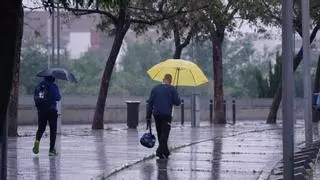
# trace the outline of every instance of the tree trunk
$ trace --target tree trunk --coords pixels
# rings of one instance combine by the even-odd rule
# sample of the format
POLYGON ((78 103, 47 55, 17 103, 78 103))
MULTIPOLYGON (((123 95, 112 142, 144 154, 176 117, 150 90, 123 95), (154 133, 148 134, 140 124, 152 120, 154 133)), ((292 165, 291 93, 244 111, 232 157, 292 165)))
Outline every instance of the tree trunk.
POLYGON ((105 104, 107 97, 109 85, 113 69, 119 52, 125 35, 129 28, 130 24, 128 23, 123 24, 119 23, 117 27, 116 33, 112 47, 111 51, 109 56, 103 73, 101 82, 100 87, 99 94, 98 98, 94 115, 94 118, 92 124, 92 129, 103 129, 104 127, 104 114, 105 104))
POLYGON ((192 26, 187 35, 183 43, 181 43, 180 30, 178 26, 175 21, 170 21, 172 25, 173 29, 174 38, 175 48, 175 52, 173 58, 176 59, 180 59, 182 54, 182 50, 188 45, 190 44, 191 39, 194 34, 196 29, 195 28, 196 26, 194 25, 192 26))
MULTIPOLYGON (((282 81, 280 81, 278 85, 278 88, 273 100, 272 105, 271 104, 269 115, 268 113, 267 123, 271 124, 275 124, 276 123, 277 115, 282 97, 282 81)), ((303 48, 301 47, 298 53, 294 58, 294 72, 298 67, 303 57, 303 48)), ((317 33, 320 28, 320 25, 317 25, 313 30, 310 37, 310 43, 312 43, 315 38, 317 33)), ((282 76, 280 73, 280 78, 281 80, 282 76)))
POLYGON ((6 180, 7 176, 7 122, 6 118, 7 114, 7 108, 9 100, 12 82, 13 68, 14 62, 16 55, 16 46, 18 23, 18 13, 22 6, 22 0, 18 0, 14 1, 10 0, 6 0, 2 2, 2 12, 1 21, 2 28, 3 32, 1 34, 1 49, 0 49, 2 57, 0 63, 0 70, 1 74, 0 77, 1 87, 2 93, 0 93, 0 168, 0 179, 6 180))
POLYGON ((179 46, 175 46, 175 52, 173 58, 176 59, 180 59, 181 57, 182 52, 183 48, 181 45, 177 45, 179 46))
POLYGON ((12 137, 17 136, 18 136, 17 127, 18 112, 19 82, 20 63, 21 49, 21 44, 23 33, 23 22, 24 14, 22 6, 18 12, 19 19, 17 32, 16 55, 14 65, 13 76, 11 93, 10 94, 10 100, 8 106, 7 118, 8 120, 8 136, 12 137))
MULTIPOLYGON (((313 91, 313 93, 319 93, 320 89, 320 54, 319 56, 315 77, 313 91)), ((318 111, 314 108, 312 108, 312 116, 313 122, 319 122, 319 115, 320 115, 318 111)), ((313 104, 315 104, 316 100, 316 95, 315 97, 313 94, 312 99, 313 104)))
POLYGON ((226 118, 224 106, 224 102, 223 81, 223 72, 221 47, 223 41, 224 33, 215 33, 211 35, 212 47, 213 47, 212 51, 213 55, 213 68, 214 88, 214 123, 221 124, 226 124, 226 118))
POLYGON ((271 106, 270 109, 270 111, 268 115, 267 122, 269 124, 274 124, 276 123, 277 115, 280 104, 282 97, 282 84, 281 86, 282 81, 280 81, 276 92, 271 106))

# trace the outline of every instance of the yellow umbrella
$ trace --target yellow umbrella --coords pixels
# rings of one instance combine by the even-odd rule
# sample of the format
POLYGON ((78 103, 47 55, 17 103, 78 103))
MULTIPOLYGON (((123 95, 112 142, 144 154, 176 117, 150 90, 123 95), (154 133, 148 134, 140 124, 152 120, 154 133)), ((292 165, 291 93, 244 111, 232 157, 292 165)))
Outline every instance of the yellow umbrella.
POLYGON ((171 75, 173 79, 172 85, 175 86, 198 86, 200 85, 208 82, 208 80, 200 68, 194 63, 190 61, 179 59, 168 59, 154 66, 147 71, 148 75, 154 80, 158 81, 162 81, 164 77, 165 74, 171 74, 171 75))

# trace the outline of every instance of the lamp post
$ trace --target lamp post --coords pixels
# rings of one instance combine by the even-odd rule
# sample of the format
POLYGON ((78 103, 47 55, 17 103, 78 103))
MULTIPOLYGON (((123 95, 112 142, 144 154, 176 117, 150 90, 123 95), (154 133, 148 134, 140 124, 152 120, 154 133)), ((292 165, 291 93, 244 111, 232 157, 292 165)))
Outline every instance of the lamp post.
POLYGON ((293 75, 293 39, 292 41, 293 35, 293 0, 283 0, 282 3, 282 47, 283 55, 282 78, 282 87, 283 105, 282 109, 283 113, 283 151, 284 173, 284 180, 292 180, 294 176, 293 162, 294 146, 294 128, 293 123, 294 119, 293 112, 294 88, 293 75))
POLYGON ((301 0, 302 25, 303 43, 303 52, 304 84, 304 110, 305 132, 305 138, 306 144, 307 146, 311 145, 313 140, 312 133, 312 100, 311 81, 311 77, 310 56, 310 28, 309 30, 310 24, 310 9, 309 4, 310 4, 309 0, 301 0))

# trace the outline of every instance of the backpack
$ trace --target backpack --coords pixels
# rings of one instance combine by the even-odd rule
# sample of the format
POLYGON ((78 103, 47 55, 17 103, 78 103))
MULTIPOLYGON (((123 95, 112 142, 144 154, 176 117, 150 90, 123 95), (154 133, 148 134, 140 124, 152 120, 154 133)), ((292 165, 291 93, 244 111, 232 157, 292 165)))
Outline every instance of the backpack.
POLYGON ((52 95, 49 84, 45 83, 46 82, 41 82, 36 86, 34 94, 34 98, 35 106, 36 106, 38 110, 46 110, 50 109, 50 107, 52 103, 52 95))

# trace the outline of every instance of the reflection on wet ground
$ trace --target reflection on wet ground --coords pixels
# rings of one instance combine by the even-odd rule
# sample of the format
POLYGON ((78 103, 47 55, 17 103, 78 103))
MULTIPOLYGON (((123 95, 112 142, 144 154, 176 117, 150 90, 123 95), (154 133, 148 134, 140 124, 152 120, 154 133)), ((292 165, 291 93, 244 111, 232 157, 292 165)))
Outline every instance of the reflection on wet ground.
POLYGON ((231 179, 257 179, 268 162, 273 158, 275 154, 281 153, 280 135, 277 130, 271 130, 267 132, 251 133, 228 137, 220 138, 224 131, 219 131, 213 132, 215 139, 179 149, 173 152, 168 160, 160 160, 152 159, 119 172, 113 176, 109 177, 109 179, 127 179, 127 177, 132 177, 129 179, 160 179, 164 180, 169 179, 231 179), (149 176, 144 175, 144 169, 146 164, 153 167, 158 167, 152 173, 148 172, 149 176))
MULTIPOLYGON (((31 151, 36 127, 21 127, 19 130, 22 137, 9 139, 8 170, 9 180, 49 179, 64 180, 75 179, 79 180, 95 178, 110 175, 108 179, 198 179, 256 179, 261 174, 267 163, 274 160, 275 156, 281 154, 282 145, 281 126, 277 125, 268 125, 263 122, 245 121, 235 125, 215 126, 211 127, 205 124, 197 128, 192 128, 187 124, 182 128, 178 123, 173 126, 168 146, 177 148, 167 161, 157 160, 153 158, 121 170, 113 175, 113 172, 153 154, 155 150, 142 147, 139 143, 139 138, 145 131, 145 126, 141 125, 137 130, 126 129, 126 124, 107 125, 109 130, 91 131, 89 125, 85 126, 63 126, 63 133, 57 140, 57 148, 60 153, 58 157, 48 157, 49 137, 45 136, 41 142, 41 147, 39 155, 33 155, 31 151)), ((296 126, 296 142, 300 142, 304 139, 303 124, 299 122, 296 126)))

